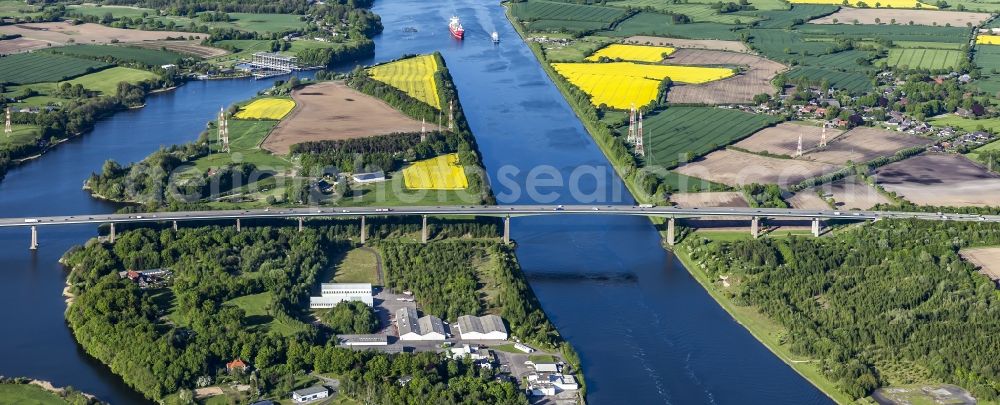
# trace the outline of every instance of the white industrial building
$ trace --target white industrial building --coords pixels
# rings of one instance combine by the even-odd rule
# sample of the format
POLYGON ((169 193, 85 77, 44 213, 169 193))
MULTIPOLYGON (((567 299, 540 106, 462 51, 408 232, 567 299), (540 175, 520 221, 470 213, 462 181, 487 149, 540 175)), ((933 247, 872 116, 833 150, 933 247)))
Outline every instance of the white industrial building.
POLYGON ((331 308, 344 301, 360 301, 371 307, 373 303, 372 287, 370 283, 325 283, 321 285, 321 297, 310 297, 310 308, 315 309, 331 308))
POLYGON ((293 401, 299 403, 304 403, 328 397, 329 393, 327 388, 320 386, 315 386, 309 388, 293 391, 292 396, 293 401))
POLYGON ((253 65, 265 68, 290 71, 299 69, 298 61, 296 57, 292 56, 287 56, 276 53, 262 52, 257 52, 252 55, 251 65, 253 65))
POLYGON ((397 311, 396 316, 396 322, 400 341, 439 341, 446 339, 443 323, 440 318, 429 315, 419 318, 416 309, 410 307, 406 307, 397 311))
POLYGON ((458 326, 461 338, 464 340, 506 340, 508 337, 508 332, 501 317, 493 314, 479 317, 468 315, 458 317, 458 326))
POLYGON ((388 339, 386 334, 355 334, 353 335, 338 335, 337 337, 341 345, 348 346, 388 346, 388 339))

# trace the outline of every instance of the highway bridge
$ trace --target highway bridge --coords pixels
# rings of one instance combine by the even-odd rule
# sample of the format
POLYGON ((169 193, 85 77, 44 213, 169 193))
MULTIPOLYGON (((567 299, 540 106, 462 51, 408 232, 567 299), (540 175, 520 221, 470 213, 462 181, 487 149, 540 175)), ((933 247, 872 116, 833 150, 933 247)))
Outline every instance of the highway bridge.
POLYGON ((275 208, 240 210, 162 212, 117 214, 90 214, 67 216, 0 218, 0 228, 19 227, 31 227, 30 249, 36 249, 38 245, 37 227, 79 224, 111 224, 109 239, 114 242, 116 224, 172 222, 175 230, 180 222, 234 220, 236 228, 240 229, 242 219, 298 219, 300 230, 304 225, 304 219, 320 217, 325 218, 348 217, 360 218, 362 243, 366 238, 365 217, 370 216, 423 216, 422 238, 425 243, 428 237, 427 216, 494 216, 504 218, 504 241, 510 242, 510 218, 518 216, 559 215, 622 215, 667 218, 667 241, 671 246, 674 242, 674 228, 676 218, 735 217, 751 219, 750 233, 756 238, 760 232, 760 219, 771 218, 805 219, 812 221, 812 234, 820 236, 820 220, 843 219, 863 221, 893 218, 944 221, 1000 222, 1000 215, 991 215, 890 211, 853 211, 759 208, 720 207, 704 208, 683 208, 667 206, 593 205, 526 205, 480 206, 462 206, 349 207, 275 208))

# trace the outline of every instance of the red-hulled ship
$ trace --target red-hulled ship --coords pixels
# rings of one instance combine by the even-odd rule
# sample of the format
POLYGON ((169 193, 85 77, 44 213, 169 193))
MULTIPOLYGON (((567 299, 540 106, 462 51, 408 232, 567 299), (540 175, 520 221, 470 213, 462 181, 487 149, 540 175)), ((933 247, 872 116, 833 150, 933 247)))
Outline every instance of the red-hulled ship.
POLYGON ((453 36, 458 39, 464 39, 464 29, 461 24, 459 19, 456 15, 450 18, 449 29, 452 35, 453 36))

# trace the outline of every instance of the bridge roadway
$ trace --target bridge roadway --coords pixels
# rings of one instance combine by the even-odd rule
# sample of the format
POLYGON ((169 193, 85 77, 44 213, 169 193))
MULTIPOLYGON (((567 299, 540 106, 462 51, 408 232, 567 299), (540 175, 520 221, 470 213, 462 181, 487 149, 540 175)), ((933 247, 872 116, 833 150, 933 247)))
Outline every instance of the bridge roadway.
MULTIPOLYGON (((504 240, 509 241, 509 218, 517 216, 550 215, 626 215, 668 218, 668 244, 673 244, 674 219, 700 217, 743 217, 751 219, 751 234, 756 237, 759 233, 759 218, 787 218, 812 220, 813 235, 819 236, 819 221, 831 219, 876 220, 889 218, 946 221, 1000 222, 1000 215, 990 215, 889 211, 850 211, 762 208, 716 207, 708 208, 684 208, 665 206, 654 207, 623 205, 528 205, 482 206, 467 205, 463 206, 408 206, 386 207, 302 208, 164 212, 36 217, 0 218, 0 228, 15 227, 32 227, 31 249, 37 248, 37 227, 78 224, 111 224, 110 239, 114 241, 114 223, 173 222, 175 229, 178 222, 234 219, 239 230, 241 219, 297 218, 301 229, 303 219, 314 217, 360 217, 363 225, 365 216, 423 216, 423 240, 427 238, 427 216, 496 216, 505 218, 504 240)), ((365 229, 362 225, 362 241, 365 237, 365 229)))

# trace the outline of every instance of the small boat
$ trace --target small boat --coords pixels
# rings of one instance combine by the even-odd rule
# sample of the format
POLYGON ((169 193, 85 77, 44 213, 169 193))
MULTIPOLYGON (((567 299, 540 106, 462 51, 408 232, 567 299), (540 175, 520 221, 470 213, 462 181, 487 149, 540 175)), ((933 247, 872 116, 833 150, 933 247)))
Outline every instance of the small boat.
POLYGON ((498 32, 494 31, 491 35, 492 42, 497 45, 500 41, 498 32))
POLYGON ((450 20, 449 25, 449 29, 453 37, 460 39, 460 40, 464 38, 464 29, 460 22, 459 17, 453 16, 450 20))

